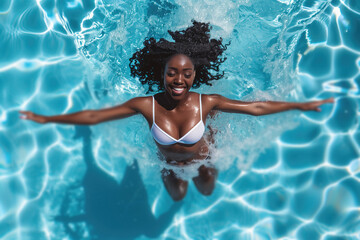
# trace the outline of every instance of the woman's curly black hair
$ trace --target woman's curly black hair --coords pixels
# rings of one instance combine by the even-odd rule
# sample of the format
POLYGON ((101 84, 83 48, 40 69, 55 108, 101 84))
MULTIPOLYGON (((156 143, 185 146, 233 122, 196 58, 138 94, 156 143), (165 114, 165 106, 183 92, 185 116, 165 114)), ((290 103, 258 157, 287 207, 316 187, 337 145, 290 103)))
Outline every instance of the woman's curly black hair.
POLYGON ((211 85, 210 81, 214 80, 218 80, 224 76, 224 72, 219 72, 219 67, 226 59, 226 57, 222 57, 223 52, 227 49, 228 44, 223 45, 222 38, 218 39, 210 39, 210 33, 211 28, 208 23, 203 23, 192 20, 193 25, 182 31, 168 31, 175 42, 170 42, 162 38, 158 42, 153 38, 145 39, 143 48, 134 53, 130 60, 131 77, 138 77, 140 81, 143 85, 147 84, 149 87, 148 91, 155 91, 152 86, 157 85, 159 91, 160 90, 164 89, 163 82, 163 73, 165 65, 169 58, 175 54, 183 54, 188 56, 192 60, 196 72, 193 87, 196 88, 202 84, 211 85))

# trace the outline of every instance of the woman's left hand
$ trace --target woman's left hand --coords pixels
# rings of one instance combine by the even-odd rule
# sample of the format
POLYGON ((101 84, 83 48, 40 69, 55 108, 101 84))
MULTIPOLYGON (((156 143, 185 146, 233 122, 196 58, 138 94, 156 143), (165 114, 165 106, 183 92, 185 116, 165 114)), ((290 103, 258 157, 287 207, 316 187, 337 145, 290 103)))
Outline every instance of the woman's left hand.
POLYGON ((327 98, 329 99, 319 100, 321 101, 316 101, 301 103, 299 107, 299 110, 306 111, 315 111, 319 112, 321 111, 320 106, 327 103, 334 103, 334 98, 327 98))

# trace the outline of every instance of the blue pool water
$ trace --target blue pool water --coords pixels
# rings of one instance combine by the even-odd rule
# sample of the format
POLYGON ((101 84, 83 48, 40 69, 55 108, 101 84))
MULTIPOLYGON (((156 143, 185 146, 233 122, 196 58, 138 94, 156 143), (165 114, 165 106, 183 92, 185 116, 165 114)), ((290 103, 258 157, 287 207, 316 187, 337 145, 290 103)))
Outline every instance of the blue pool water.
MULTIPOLYGON (((0 240, 83 239, 111 240, 116 239, 287 239, 322 239, 327 240, 360 239, 360 166, 359 147, 360 143, 359 118, 360 52, 360 1, 356 0, 225 0, 221 1, 203 0, 150 0, 130 1, 100 0, 0 0, 0 240), (295 111, 259 117, 230 114, 222 114, 207 122, 217 129, 214 163, 220 171, 215 191, 210 197, 202 196, 191 183, 186 197, 181 203, 174 203, 164 189, 159 172, 163 166, 157 157, 155 144, 150 135, 145 121, 139 116, 89 127, 51 124, 41 125, 19 119, 18 110, 30 110, 40 114, 53 115, 116 105, 132 97, 146 95, 146 88, 130 77, 128 60, 146 37, 169 38, 167 30, 183 29, 190 25, 191 19, 208 22, 213 26, 212 37, 221 37, 231 44, 226 52, 228 60, 221 66, 227 75, 211 87, 206 86, 195 90, 204 93, 218 93, 234 99, 259 100, 303 101, 335 97, 335 104, 323 106, 320 113, 295 111)), ((197 172, 195 166, 183 170, 175 169, 186 179, 197 172)))

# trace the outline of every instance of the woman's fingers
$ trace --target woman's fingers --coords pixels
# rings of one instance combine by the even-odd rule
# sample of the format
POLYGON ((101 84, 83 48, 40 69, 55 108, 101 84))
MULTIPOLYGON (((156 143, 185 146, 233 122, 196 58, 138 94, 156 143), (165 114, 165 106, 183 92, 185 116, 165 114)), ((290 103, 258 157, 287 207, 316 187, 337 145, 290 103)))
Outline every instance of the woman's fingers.
POLYGON ((321 112, 321 110, 320 106, 327 103, 334 103, 334 98, 332 97, 333 98, 329 98, 322 100, 307 102, 304 103, 303 106, 302 110, 307 111, 314 111, 321 112))
POLYGON ((332 98, 334 97, 322 100, 323 103, 334 103, 334 98, 332 98))
POLYGON ((332 97, 333 98, 328 98, 323 100, 312 102, 314 103, 312 111, 313 110, 314 110, 318 112, 322 111, 321 110, 320 106, 327 103, 334 103, 334 98, 332 97))
POLYGON ((26 115, 28 112, 29 111, 19 111, 20 114, 26 115))
POLYGON ((44 121, 43 116, 37 115, 30 111, 19 111, 20 114, 23 114, 19 116, 21 119, 31 120, 39 123, 44 123, 44 121))
POLYGON ((28 119, 29 111, 20 111, 18 112, 23 115, 18 116, 22 119, 28 119))
POLYGON ((320 106, 327 103, 334 103, 334 98, 333 97, 331 98, 325 99, 321 101, 319 101, 319 106, 320 106))

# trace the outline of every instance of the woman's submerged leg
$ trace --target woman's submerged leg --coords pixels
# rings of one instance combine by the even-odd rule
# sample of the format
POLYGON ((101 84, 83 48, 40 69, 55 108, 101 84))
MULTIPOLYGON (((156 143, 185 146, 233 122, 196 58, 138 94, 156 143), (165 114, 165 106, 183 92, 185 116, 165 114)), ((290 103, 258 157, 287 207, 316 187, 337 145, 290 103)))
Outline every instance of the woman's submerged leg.
MULTIPOLYGON (((215 187, 215 182, 217 178, 218 172, 215 168, 211 167, 206 167, 205 165, 201 165, 198 170, 199 171, 199 175, 198 176, 193 178, 193 181, 198 191, 204 195, 211 195, 215 187)), ((212 128, 209 124, 208 127, 209 131, 206 137, 206 139, 209 145, 211 145, 215 144, 215 141, 214 137, 217 132, 217 130, 212 128)), ((212 111, 210 114, 211 118, 214 118, 217 113, 217 111, 212 111)), ((210 155, 209 155, 207 159, 210 159, 210 155)))
POLYGON ((215 187, 215 183, 218 173, 218 172, 215 168, 209 167, 204 166, 206 165, 201 165, 198 170, 199 172, 199 176, 193 178, 193 181, 199 192, 203 194, 204 195, 211 195, 215 187))
MULTIPOLYGON (((173 170, 170 170, 165 168, 161 171, 162 175, 162 179, 167 190, 170 195, 174 201, 179 201, 183 199, 186 195, 188 187, 188 181, 183 180, 177 177, 173 170)), ((215 187, 215 183, 218 173, 217 169, 210 167, 205 167, 205 165, 201 165, 198 170, 200 174, 192 179, 198 191, 204 195, 211 195, 215 187)), ((215 133, 216 135, 217 130, 215 130, 208 124, 209 133, 206 137, 208 144, 215 144, 214 138, 215 133)), ((212 117, 215 116, 216 112, 213 112, 212 117)), ((209 155, 207 159, 210 159, 209 155)))
POLYGON ((185 196, 187 192, 188 186, 188 181, 186 181, 176 177, 176 175, 173 170, 169 170, 164 168, 161 172, 162 174, 162 179, 167 190, 170 195, 174 201, 178 201, 182 200, 185 196))

